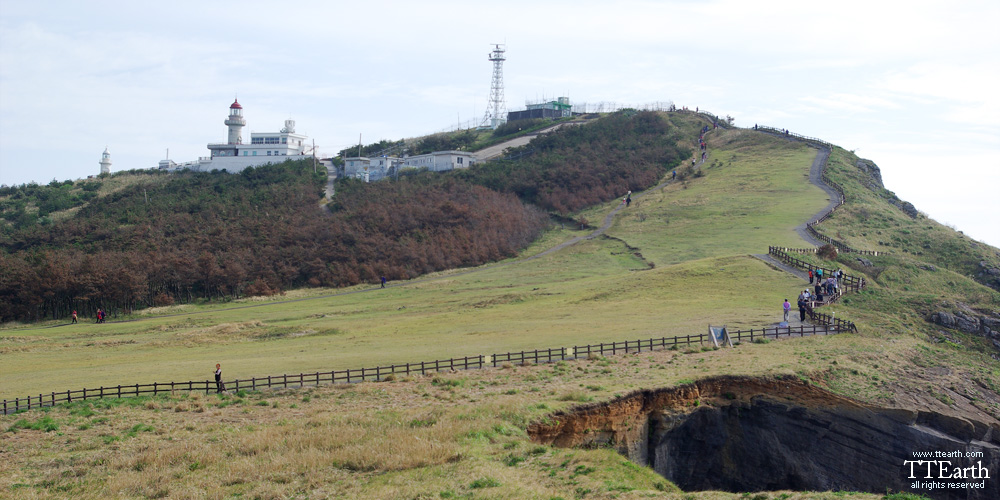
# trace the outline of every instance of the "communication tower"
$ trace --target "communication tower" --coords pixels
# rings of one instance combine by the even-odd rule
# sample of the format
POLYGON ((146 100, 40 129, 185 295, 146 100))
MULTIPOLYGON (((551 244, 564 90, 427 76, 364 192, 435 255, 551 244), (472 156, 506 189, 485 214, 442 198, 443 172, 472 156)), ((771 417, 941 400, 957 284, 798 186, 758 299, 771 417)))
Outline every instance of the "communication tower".
POLYGON ((495 49, 488 56, 488 60, 493 62, 493 73, 489 105, 487 108, 481 127, 494 129, 506 122, 506 110, 503 83, 503 63, 505 60, 505 45, 499 44, 495 44, 495 49))

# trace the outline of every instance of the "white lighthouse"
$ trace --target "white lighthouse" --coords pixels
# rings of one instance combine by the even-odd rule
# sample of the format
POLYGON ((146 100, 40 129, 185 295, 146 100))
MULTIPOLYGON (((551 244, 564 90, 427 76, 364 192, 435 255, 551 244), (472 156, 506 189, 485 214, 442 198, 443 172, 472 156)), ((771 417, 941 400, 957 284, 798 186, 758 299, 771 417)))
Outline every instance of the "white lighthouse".
POLYGON ((110 173, 110 168, 112 164, 109 151, 106 147, 101 157, 100 166, 100 174, 106 174, 110 173))
POLYGON ((224 123, 228 126, 228 144, 234 145, 237 144, 242 144, 242 137, 241 133, 242 129, 246 124, 242 111, 242 107, 238 102, 237 98, 230 107, 230 114, 224 123))

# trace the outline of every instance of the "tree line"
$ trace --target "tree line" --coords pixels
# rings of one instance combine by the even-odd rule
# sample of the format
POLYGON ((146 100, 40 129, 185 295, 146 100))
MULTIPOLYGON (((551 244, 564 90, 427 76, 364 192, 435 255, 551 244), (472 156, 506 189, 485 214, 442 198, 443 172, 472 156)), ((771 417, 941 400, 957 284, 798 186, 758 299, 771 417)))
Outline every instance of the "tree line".
POLYGON ((386 279, 406 279, 445 269, 478 265, 512 256, 538 237, 549 221, 545 210, 566 213, 654 184, 687 153, 679 150, 675 129, 654 113, 618 113, 584 126, 566 128, 532 142, 536 152, 520 162, 494 162, 447 174, 424 172, 372 184, 353 179, 340 180, 328 213, 318 207, 326 175, 314 174, 311 162, 303 161, 247 169, 238 174, 183 172, 166 176, 140 173, 126 187, 105 196, 92 198, 71 217, 43 224, 0 224, 0 321, 64 318, 73 310, 90 317, 98 307, 117 313, 150 306, 271 294, 302 286, 347 286, 386 279))

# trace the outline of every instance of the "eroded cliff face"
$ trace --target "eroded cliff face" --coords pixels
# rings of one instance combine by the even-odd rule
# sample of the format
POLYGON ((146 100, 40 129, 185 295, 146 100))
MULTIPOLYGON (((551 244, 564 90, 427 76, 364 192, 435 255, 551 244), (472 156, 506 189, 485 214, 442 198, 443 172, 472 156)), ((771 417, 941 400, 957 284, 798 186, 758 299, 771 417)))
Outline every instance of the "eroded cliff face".
POLYGON ((1000 497, 1000 421, 986 422, 916 410, 879 408, 850 400, 793 378, 725 377, 716 377, 673 388, 640 391, 607 403, 590 405, 556 415, 551 425, 533 424, 528 430, 534 441, 566 447, 612 446, 635 462, 650 466, 685 490, 718 489, 737 492, 785 489, 799 490, 912 491, 935 498, 960 499, 995 499, 1000 497), (928 488, 926 483, 975 483, 983 488, 928 488), (924 452, 947 454, 942 457, 917 457, 924 452), (929 464, 927 460, 951 462, 929 464))

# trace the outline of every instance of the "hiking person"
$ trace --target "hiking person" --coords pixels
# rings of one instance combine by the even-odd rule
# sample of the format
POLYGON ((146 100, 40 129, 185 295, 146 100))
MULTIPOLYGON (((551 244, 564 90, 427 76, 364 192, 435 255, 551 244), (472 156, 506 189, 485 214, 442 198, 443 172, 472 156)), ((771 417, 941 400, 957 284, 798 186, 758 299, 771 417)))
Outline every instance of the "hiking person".
POLYGON ((672 176, 671 180, 677 179, 676 178, 676 168, 674 171, 673 169, 672 176))
POLYGON ((815 273, 817 280, 817 282, 820 282, 823 278, 823 269, 821 268, 817 268, 815 273))
POLYGON ((380 277, 381 288, 385 288, 386 282, 387 281, 384 275, 380 277))
POLYGON ((813 284, 814 278, 814 274, 812 269, 810 269, 809 271, 808 269, 809 284, 813 284))
POLYGON ((807 302, 804 298, 800 298, 798 301, 798 307, 800 315, 800 322, 801 322, 805 321, 806 307, 807 302))
POLYGON ((786 322, 788 321, 789 312, 791 308, 791 306, 787 298, 784 300, 783 307, 783 321, 786 322))
POLYGON ((817 280, 817 281, 814 288, 814 296, 816 297, 816 301, 821 303, 823 300, 822 287, 821 283, 817 280))
POLYGON ((626 207, 629 207, 631 202, 631 194, 630 196, 631 191, 629 191, 629 193, 626 198, 625 200, 626 202, 626 207))
POLYGON ((225 390, 224 385, 222 381, 222 375, 221 364, 217 363, 215 373, 214 371, 215 380, 217 387, 217 393, 221 393, 225 390))
POLYGON ((75 324, 78 323, 78 318, 77 311, 73 310, 71 316, 71 324, 75 324))

